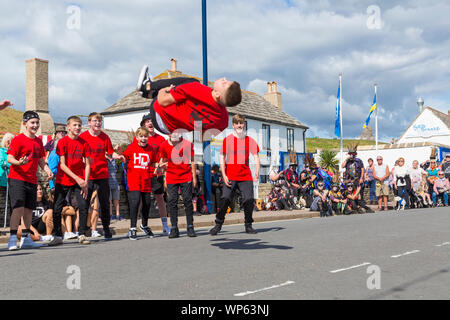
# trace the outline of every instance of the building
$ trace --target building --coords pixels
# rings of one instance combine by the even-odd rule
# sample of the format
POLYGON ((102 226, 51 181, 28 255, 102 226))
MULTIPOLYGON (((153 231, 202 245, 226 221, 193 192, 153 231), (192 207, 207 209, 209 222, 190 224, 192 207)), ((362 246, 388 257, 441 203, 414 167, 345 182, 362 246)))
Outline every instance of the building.
MULTIPOLYGON (((298 156, 300 169, 303 163, 301 159, 306 151, 306 132, 308 127, 284 111, 282 107, 281 93, 277 92, 277 82, 269 82, 264 97, 252 92, 244 90, 242 92, 242 102, 235 107, 228 108, 229 118, 229 127, 218 135, 213 137, 210 145, 212 164, 218 164, 220 147, 225 136, 232 132, 231 120, 232 116, 238 113, 244 115, 246 119, 247 134, 257 141, 261 150, 259 154, 261 159, 261 184, 266 182, 271 164, 281 162, 282 166, 286 165, 289 151, 295 151, 298 156)), ((132 131, 136 130, 139 125, 143 115, 149 112, 150 100, 141 97, 136 90, 129 94, 101 112, 104 117, 104 128, 113 130, 132 131)), ((171 59, 172 66, 170 70, 166 70, 154 78, 154 80, 178 77, 191 77, 202 80, 192 76, 184 74, 177 70, 177 63, 176 59, 171 59)), ((196 154, 200 162, 203 150, 200 138, 191 133, 187 138, 194 142, 196 154)))

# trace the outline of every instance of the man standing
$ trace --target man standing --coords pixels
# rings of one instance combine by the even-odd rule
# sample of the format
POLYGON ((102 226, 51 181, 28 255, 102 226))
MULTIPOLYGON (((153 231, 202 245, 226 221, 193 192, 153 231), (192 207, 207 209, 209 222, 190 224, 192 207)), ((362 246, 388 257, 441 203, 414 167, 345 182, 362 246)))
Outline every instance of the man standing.
POLYGON ((353 182, 355 189, 360 185, 362 189, 361 191, 363 195, 364 172, 365 172, 363 163, 361 159, 357 158, 357 145, 349 147, 348 155, 349 155, 343 163, 341 168, 345 168, 344 177, 344 182, 353 182))
POLYGON ((257 142, 253 139, 247 136, 244 131, 245 124, 245 120, 244 116, 238 114, 233 116, 232 121, 234 132, 226 137, 223 141, 220 158, 220 165, 224 182, 221 205, 215 221, 216 225, 209 231, 211 235, 217 235, 220 231, 225 219, 225 215, 236 190, 239 189, 242 195, 245 218, 245 232, 251 234, 257 233, 252 227, 253 220, 252 215, 254 207, 254 203, 253 182, 259 180, 260 160, 258 155, 259 149, 257 142), (250 152, 255 157, 256 167, 255 177, 253 179, 249 165, 249 158, 250 152))
POLYGON ((450 180, 450 153, 447 153, 439 169, 445 173, 445 178, 450 180))
MULTIPOLYGON (((154 174, 155 168, 151 166, 150 170, 151 184, 151 190, 157 203, 160 216, 163 226, 163 234, 168 235, 170 231, 167 221, 167 214, 166 203, 164 199, 164 177, 162 174, 156 175, 154 174)), ((148 129, 149 133, 148 141, 147 143, 154 149, 157 155, 160 146, 166 139, 162 136, 156 133, 152 121, 150 113, 143 116, 140 125, 148 129)), ((156 158, 157 162, 160 160, 156 158)))
POLYGON ((101 130, 102 126, 102 115, 93 111, 88 117, 89 129, 78 136, 83 139, 89 145, 91 152, 91 173, 89 178, 88 195, 87 199, 91 199, 92 194, 95 189, 98 193, 98 197, 101 209, 101 219, 103 227, 105 240, 108 240, 112 238, 112 234, 109 227, 110 225, 110 205, 109 200, 110 192, 108 179, 109 179, 108 163, 107 162, 106 155, 112 155, 112 159, 119 159, 124 162, 125 160, 124 156, 114 152, 110 138, 101 130))
POLYGON ((383 164, 383 159, 381 156, 377 156, 377 163, 374 167, 373 176, 376 182, 376 195, 378 199, 378 209, 382 212, 382 200, 384 203, 384 210, 388 209, 387 205, 387 201, 389 193, 389 180, 390 172, 388 166, 385 164, 383 164))

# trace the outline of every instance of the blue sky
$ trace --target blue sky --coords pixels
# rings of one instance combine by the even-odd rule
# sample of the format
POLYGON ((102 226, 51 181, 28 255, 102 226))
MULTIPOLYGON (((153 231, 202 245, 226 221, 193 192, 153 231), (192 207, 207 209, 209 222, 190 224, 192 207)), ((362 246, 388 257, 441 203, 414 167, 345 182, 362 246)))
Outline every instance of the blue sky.
MULTIPOLYGON (((209 79, 213 80, 222 76, 239 81, 242 87, 263 95, 268 81, 277 81, 283 100, 283 109, 310 127, 309 136, 333 137, 336 96, 339 72, 343 73, 343 106, 344 134, 347 139, 360 135, 373 98, 373 83, 378 83, 379 127, 380 137, 385 140, 400 136, 417 114, 416 99, 422 95, 425 104, 446 113, 450 108, 450 20, 447 16, 450 11, 450 2, 443 0, 368 1, 346 0, 338 1, 274 0, 230 1, 208 0, 208 53, 209 79)), ((77 1, 15 1, 5 0, 0 3, 0 9, 4 17, 0 22, 0 98, 13 99, 16 109, 25 110, 25 60, 34 57, 49 60, 50 111, 55 120, 60 121, 75 113, 86 114, 93 110, 102 111, 133 90, 141 66, 148 63, 154 76, 170 67, 170 58, 177 58, 179 71, 202 77, 201 18, 201 1, 181 0, 77 1), (79 7, 80 16, 75 17, 69 6, 79 7)))

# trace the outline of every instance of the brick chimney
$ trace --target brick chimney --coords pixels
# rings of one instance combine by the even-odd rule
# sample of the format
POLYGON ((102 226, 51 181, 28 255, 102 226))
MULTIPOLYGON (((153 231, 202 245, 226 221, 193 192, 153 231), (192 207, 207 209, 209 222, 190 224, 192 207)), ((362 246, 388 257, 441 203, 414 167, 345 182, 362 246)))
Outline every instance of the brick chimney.
POLYGON ((281 95, 282 94, 277 91, 277 84, 274 80, 273 82, 268 82, 267 85, 268 90, 267 91, 264 95, 264 99, 272 104, 282 110, 282 102, 281 95))
MULTIPOLYGON (((53 120, 48 111, 48 60, 44 60, 36 58, 26 60, 26 111, 30 110, 38 113, 40 117, 40 128, 37 135, 50 135, 54 133, 55 129, 53 120)), ((24 129, 22 124, 21 133, 24 129)))

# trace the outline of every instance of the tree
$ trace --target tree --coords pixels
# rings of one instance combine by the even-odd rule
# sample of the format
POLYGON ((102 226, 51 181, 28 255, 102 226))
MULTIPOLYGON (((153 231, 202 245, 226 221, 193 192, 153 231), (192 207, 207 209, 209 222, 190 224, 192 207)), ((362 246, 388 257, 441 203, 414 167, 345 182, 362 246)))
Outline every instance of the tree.
POLYGON ((337 153, 330 150, 323 150, 320 155, 319 162, 320 167, 326 167, 326 170, 335 173, 337 173, 339 169, 339 161, 336 157, 337 153))

